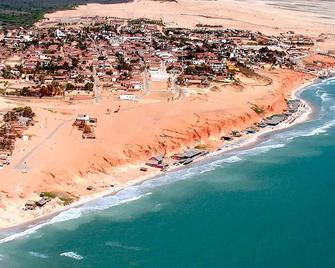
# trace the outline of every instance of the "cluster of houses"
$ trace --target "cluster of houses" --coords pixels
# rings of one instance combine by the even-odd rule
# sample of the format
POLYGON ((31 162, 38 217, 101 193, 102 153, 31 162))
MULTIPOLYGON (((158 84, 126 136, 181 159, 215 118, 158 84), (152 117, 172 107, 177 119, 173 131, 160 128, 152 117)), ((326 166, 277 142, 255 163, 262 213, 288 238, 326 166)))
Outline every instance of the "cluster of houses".
MULTIPOLYGON (((187 165, 191 164, 194 160, 205 155, 209 153, 209 151, 205 149, 201 149, 191 148, 192 149, 188 149, 182 153, 175 154, 169 158, 161 154, 161 155, 154 156, 149 159, 146 163, 147 166, 153 167, 159 169, 163 171, 167 170, 170 166, 187 165)), ((142 171, 146 171, 147 169, 143 167, 141 169, 142 171)))
POLYGON ((127 91, 134 92, 143 90, 144 86, 143 71, 147 70, 152 78, 159 77, 162 71, 180 76, 176 83, 188 86, 192 85, 205 86, 212 81, 221 81, 225 82, 234 80, 234 74, 239 71, 239 65, 254 70, 261 68, 278 68, 282 67, 295 68, 295 59, 307 53, 313 42, 310 38, 289 32, 278 36, 269 36, 261 33, 242 30, 225 29, 221 27, 208 28, 200 27, 195 29, 175 28, 165 28, 161 21, 154 21, 145 19, 129 20, 106 18, 97 18, 86 24, 74 22, 67 25, 42 28, 20 29, 6 30, 0 42, 0 80, 9 82, 2 89, 3 93, 8 94, 28 96, 68 96, 72 98, 78 96, 93 97, 94 93, 93 87, 95 80, 99 79, 104 89, 115 91, 127 91))
POLYGON ((29 137, 23 133, 28 129, 28 127, 34 124, 34 114, 29 107, 17 108, 10 111, 3 115, 2 121, 0 121, 0 169, 10 164, 10 160, 12 153, 15 148, 15 142, 17 138, 28 139, 29 137))
POLYGON ((86 114, 85 115, 81 114, 77 116, 75 121, 73 124, 74 126, 78 128, 78 130, 82 131, 82 138, 85 139, 95 139, 96 137, 94 130, 94 129, 97 125, 97 118, 93 118, 86 114))
POLYGON ((285 121, 289 124, 293 123, 295 121, 296 117, 291 115, 298 113, 300 107, 303 105, 301 101, 297 99, 291 99, 293 100, 288 100, 288 106, 287 111, 282 114, 276 114, 265 118, 260 122, 256 124, 253 126, 249 127, 242 131, 232 131, 230 134, 222 136, 221 139, 223 141, 233 141, 235 137, 236 138, 239 138, 243 136, 243 135, 254 134, 260 130, 260 129, 268 127, 273 127, 277 126, 285 121))

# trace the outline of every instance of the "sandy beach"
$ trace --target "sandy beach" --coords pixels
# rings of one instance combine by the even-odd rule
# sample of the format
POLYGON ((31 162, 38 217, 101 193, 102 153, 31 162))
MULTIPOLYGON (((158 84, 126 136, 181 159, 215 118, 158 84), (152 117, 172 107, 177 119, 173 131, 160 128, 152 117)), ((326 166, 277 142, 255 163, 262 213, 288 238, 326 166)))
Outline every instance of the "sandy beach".
MULTIPOLYGON (((26 200, 38 198, 39 192, 45 191, 66 192, 81 199, 76 206, 94 198, 115 192, 128 185, 140 182, 160 173, 152 167, 145 175, 139 169, 150 156, 161 153, 169 155, 204 143, 214 151, 221 146, 223 150, 231 150, 256 141, 258 136, 274 129, 268 129, 251 136, 243 137, 237 144, 222 144, 220 136, 233 130, 242 130, 260 121, 263 116, 282 112, 286 107, 286 99, 298 88, 312 78, 289 70, 275 70, 270 73, 274 83, 266 86, 259 85, 245 86, 241 89, 234 86, 227 86, 221 90, 199 95, 190 96, 177 102, 154 102, 146 105, 129 103, 122 104, 121 112, 117 116, 104 113, 112 102, 108 98, 99 105, 82 102, 70 105, 66 103, 52 101, 54 107, 50 110, 50 100, 31 100, 30 104, 37 113, 38 123, 28 131, 34 137, 30 142, 19 141, 12 159, 13 164, 0 171, 1 177, 12 178, 1 185, 1 227, 7 227, 67 208, 54 199, 44 208, 32 211, 22 211, 26 200), (81 140, 79 132, 71 126, 76 115, 84 112, 98 116, 97 140, 93 141, 81 140), (264 106, 266 111, 264 115, 259 115, 250 108, 250 103, 264 106), (88 191, 87 186, 94 186, 94 191, 88 191), (15 211, 17 217, 12 217, 15 211), (141 136, 141 142, 137 141, 141 136), (142 126, 152 126, 147 128, 142 126)), ((306 117, 299 117, 295 124, 306 117)), ((291 126, 284 123, 280 128, 291 126)))
POLYGON ((81 206, 86 203, 90 202, 103 197, 115 194, 124 189, 130 186, 142 183, 147 180, 156 179, 169 173, 177 171, 182 169, 186 169, 205 161, 210 161, 210 159, 216 156, 223 155, 223 156, 227 153, 231 153, 238 150, 242 150, 254 147, 265 137, 302 123, 310 119, 313 113, 313 107, 300 98, 300 94, 310 85, 314 83, 315 80, 311 80, 296 88, 291 93, 291 98, 301 100, 303 105, 296 114, 289 118, 279 125, 274 127, 268 127, 254 134, 242 137, 218 147, 208 155, 197 159, 189 166, 180 166, 172 167, 167 171, 164 172, 156 170, 144 175, 135 177, 131 179, 125 184, 83 197, 79 200, 66 207, 62 206, 55 207, 51 212, 35 218, 31 220, 27 220, 11 226, 7 228, 2 228, 2 233, 18 233, 18 235, 8 236, 5 238, 0 240, 1 243, 9 241, 25 234, 24 230, 33 226, 40 227, 48 223, 49 220, 65 210, 81 206), (295 121, 291 121, 293 117, 295 121))

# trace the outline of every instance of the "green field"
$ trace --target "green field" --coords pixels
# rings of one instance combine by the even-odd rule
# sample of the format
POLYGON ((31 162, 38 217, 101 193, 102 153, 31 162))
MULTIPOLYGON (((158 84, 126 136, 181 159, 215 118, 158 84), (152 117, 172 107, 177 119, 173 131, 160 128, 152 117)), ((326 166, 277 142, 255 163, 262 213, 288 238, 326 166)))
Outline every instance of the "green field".
POLYGON ((57 10, 68 9, 80 4, 95 3, 111 3, 126 2, 122 0, 0 0, 0 25, 5 27, 28 26, 32 25, 35 22, 42 18, 45 13, 52 12, 57 10))

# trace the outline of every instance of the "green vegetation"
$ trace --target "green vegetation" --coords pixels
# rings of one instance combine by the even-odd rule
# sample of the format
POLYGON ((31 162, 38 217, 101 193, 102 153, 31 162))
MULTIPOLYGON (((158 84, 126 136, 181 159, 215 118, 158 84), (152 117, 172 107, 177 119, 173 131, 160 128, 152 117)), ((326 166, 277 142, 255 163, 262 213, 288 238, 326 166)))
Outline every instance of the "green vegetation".
POLYGON ((199 23, 195 25, 197 26, 195 27, 204 28, 220 28, 224 27, 222 25, 218 25, 204 24, 199 23))
POLYGON ((17 116, 21 116, 30 118, 34 118, 35 114, 32 110, 31 107, 27 106, 23 107, 18 107, 13 109, 15 112, 17 116))
POLYGON ((19 116, 26 117, 33 119, 35 116, 35 114, 29 106, 24 106, 26 107, 19 107, 12 109, 14 110, 8 111, 5 115, 4 113, 3 120, 5 122, 10 122, 17 121, 19 116))
POLYGON ((48 198, 53 199, 57 197, 57 195, 55 193, 51 192, 41 192, 40 195, 40 197, 48 198))
POLYGON ((44 198, 48 198, 53 199, 57 198, 62 201, 64 206, 68 205, 74 202, 74 201, 78 199, 74 196, 68 193, 64 192, 41 192, 40 195, 40 197, 44 198))
POLYGON ((204 150, 208 150, 212 148, 213 147, 209 144, 197 144, 199 145, 195 146, 195 149, 204 150))
POLYGON ((75 201, 74 198, 64 197, 59 197, 59 199, 63 202, 64 206, 65 206, 69 205, 75 201))
POLYGON ((94 85, 93 83, 89 82, 85 84, 84 89, 84 90, 89 91, 93 91, 94 85))
POLYGON ((94 3, 100 3, 104 4, 111 3, 126 2, 121 0, 0 0, 0 25, 3 25, 7 27, 20 26, 30 26, 38 20, 42 19, 45 13, 53 12, 59 10, 69 9, 81 4, 94 3))
POLYGON ((251 109, 255 111, 257 114, 261 114, 264 113, 264 109, 263 108, 258 106, 259 105, 253 104, 251 105, 251 109))
POLYGON ((140 18, 138 19, 133 19, 128 22, 128 24, 133 26, 139 24, 153 24, 157 25, 164 26, 164 24, 162 20, 160 19, 161 20, 156 20, 144 18, 140 18))

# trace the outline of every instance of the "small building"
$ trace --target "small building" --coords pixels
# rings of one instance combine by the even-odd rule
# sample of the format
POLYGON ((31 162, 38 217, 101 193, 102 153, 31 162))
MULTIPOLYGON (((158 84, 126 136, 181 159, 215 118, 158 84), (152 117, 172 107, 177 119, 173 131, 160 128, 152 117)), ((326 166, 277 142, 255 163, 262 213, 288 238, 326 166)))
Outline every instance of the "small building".
POLYGON ((153 167, 160 168, 162 167, 160 166, 163 162, 164 158, 164 155, 157 155, 159 156, 155 156, 149 159, 146 163, 146 165, 153 167))
POLYGON ((50 199, 48 198, 44 198, 40 199, 40 200, 36 202, 36 206, 41 207, 43 207, 46 203, 50 201, 50 199))
POLYGON ((252 128, 248 128, 244 130, 244 133, 247 134, 255 134, 256 132, 256 130, 252 128))
POLYGON ((205 150, 195 149, 189 149, 184 152, 185 153, 176 154, 172 157, 177 160, 193 159, 204 154, 206 152, 205 150))
POLYGON ((234 137, 238 137, 236 138, 241 137, 242 137, 242 134, 238 131, 232 131, 232 136, 234 137))
POLYGON ((30 135, 26 134, 23 134, 21 138, 22 138, 23 141, 29 141, 30 135))
POLYGON ((83 133, 82 135, 82 139, 96 139, 96 136, 94 132, 89 132, 91 133, 83 133))
POLYGON ((233 139, 233 137, 231 136, 223 136, 222 135, 221 140, 226 141, 232 141, 233 139))
POLYGON ((20 124, 26 127, 30 125, 32 123, 32 119, 28 117, 23 116, 19 116, 17 119, 20 124))
POLYGON ((135 94, 122 94, 119 96, 119 100, 123 101, 121 100, 135 101, 137 99, 135 94))
POLYGON ((267 124, 263 121, 260 122, 256 125, 260 128, 264 128, 267 127, 267 124))
POLYGON ((90 116, 86 114, 79 114, 76 118, 75 123, 74 121, 74 126, 81 127, 82 127, 87 124, 88 124, 90 120, 90 116))
POLYGON ((31 200, 28 200, 25 204, 24 210, 34 210, 36 207, 36 202, 31 200))
POLYGON ((288 110, 290 113, 294 113, 297 112, 301 104, 301 101, 299 100, 289 100, 288 103, 288 110))
POLYGON ((264 123, 270 126, 275 126, 283 122, 285 119, 286 118, 285 115, 274 115, 264 120, 264 123))
POLYGON ((76 120, 80 121, 84 121, 88 122, 90 118, 90 116, 86 114, 79 114, 76 119, 76 120))

